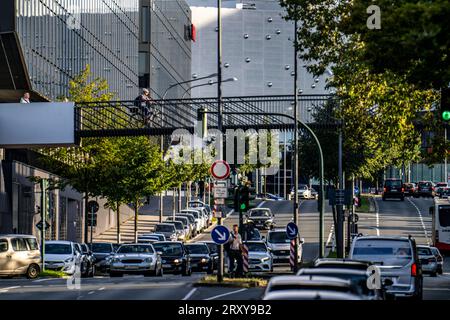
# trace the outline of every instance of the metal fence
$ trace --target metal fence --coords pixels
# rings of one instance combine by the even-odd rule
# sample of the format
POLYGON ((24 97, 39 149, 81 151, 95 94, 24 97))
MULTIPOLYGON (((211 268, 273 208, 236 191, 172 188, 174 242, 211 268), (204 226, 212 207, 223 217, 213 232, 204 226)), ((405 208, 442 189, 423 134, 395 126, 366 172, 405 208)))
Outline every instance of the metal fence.
MULTIPOLYGON (((170 135, 174 130, 183 128, 192 131, 197 120, 197 110, 204 107, 209 111, 207 120, 209 129, 217 127, 217 119, 218 103, 216 98, 196 98, 190 99, 153 100, 149 103, 137 104, 133 101, 117 101, 78 103, 75 108, 76 137, 87 137, 149 135, 170 135)), ((226 97, 222 99, 223 112, 245 112, 250 114, 224 114, 223 119, 223 128, 262 129, 292 129, 293 121, 283 115, 293 116, 294 96, 288 95, 272 96, 226 97), (269 113, 279 113, 280 115, 273 115, 269 113)), ((337 105, 338 100, 335 96, 327 95, 300 95, 298 99, 298 111, 299 119, 312 127, 319 126, 334 126, 338 123, 333 116, 333 111, 337 105)))

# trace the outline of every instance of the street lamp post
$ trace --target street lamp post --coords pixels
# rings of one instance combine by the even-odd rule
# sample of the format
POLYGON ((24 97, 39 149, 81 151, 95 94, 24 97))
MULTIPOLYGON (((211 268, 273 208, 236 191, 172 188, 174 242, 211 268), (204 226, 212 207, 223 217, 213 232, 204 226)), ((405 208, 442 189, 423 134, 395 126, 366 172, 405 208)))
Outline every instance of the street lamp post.
MULTIPOLYGON (((201 87, 204 86, 213 85, 218 83, 218 81, 209 81, 209 82, 196 85, 190 87, 185 90, 182 96, 182 99, 184 99, 187 93, 191 90, 195 88, 201 87)), ((231 78, 229 78, 222 81, 222 83, 237 81, 238 79, 235 77, 231 78)))

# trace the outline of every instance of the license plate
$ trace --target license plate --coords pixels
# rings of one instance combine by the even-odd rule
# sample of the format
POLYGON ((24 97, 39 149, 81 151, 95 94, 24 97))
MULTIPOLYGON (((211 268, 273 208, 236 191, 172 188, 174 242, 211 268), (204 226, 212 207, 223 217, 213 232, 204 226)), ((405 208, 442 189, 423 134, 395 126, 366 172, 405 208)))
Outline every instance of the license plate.
POLYGON ((163 264, 163 268, 169 268, 172 266, 169 264, 163 264))
POLYGON ((139 267, 137 266, 125 266, 125 269, 136 269, 139 267))
POLYGON ((397 191, 397 189, 391 189, 391 191, 397 191))
POLYGON ((253 265, 249 265, 250 270, 251 269, 253 269, 257 266, 253 265))

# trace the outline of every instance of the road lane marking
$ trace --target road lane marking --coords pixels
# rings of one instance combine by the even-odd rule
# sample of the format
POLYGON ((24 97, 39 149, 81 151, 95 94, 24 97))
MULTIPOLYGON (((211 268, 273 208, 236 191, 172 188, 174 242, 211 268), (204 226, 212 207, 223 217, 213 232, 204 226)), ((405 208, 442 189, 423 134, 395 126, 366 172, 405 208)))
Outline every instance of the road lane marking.
POLYGON ((189 291, 189 293, 181 300, 188 300, 197 290, 197 288, 194 288, 189 291))
POLYGON ((377 201, 378 198, 375 198, 374 205, 375 203, 376 215, 376 228, 377 236, 380 236, 380 232, 379 227, 380 229, 379 211, 379 207, 377 201))
POLYGON ((95 293, 95 291, 91 291, 87 293, 89 294, 87 295, 91 295, 91 294, 95 293))
POLYGON ((450 291, 450 288, 436 288, 432 287, 434 288, 424 288, 424 290, 429 291, 450 291))
POLYGON ((42 278, 44 279, 40 279, 32 281, 33 283, 37 283, 46 281, 55 280, 54 278, 42 278))
POLYGON ((326 246, 327 248, 329 244, 332 238, 332 237, 334 230, 334 223, 332 223, 328 237, 326 244, 326 246))
POLYGON ((102 287, 98 289, 98 291, 102 291, 105 290, 105 287, 102 287))
POLYGON ((244 289, 240 289, 235 291, 229 292, 222 294, 214 296, 209 298, 203 299, 204 300, 211 300, 222 297, 230 295, 241 292, 249 289, 245 288, 242 288, 244 289))
POLYGON ((406 199, 415 207, 419 216, 420 221, 421 221, 422 228, 423 228, 427 243, 428 247, 430 245, 430 241, 426 227, 424 223, 424 221, 420 210, 414 202, 409 198, 406 199))
POLYGON ((22 286, 12 286, 8 287, 0 288, 3 290, 9 290, 19 288, 22 286))

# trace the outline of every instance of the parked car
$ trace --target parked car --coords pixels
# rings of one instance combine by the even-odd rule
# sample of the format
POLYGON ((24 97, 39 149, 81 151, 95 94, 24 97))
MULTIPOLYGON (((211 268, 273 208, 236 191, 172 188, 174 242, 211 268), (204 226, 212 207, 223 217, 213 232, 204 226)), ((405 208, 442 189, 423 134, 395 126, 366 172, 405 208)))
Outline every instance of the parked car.
POLYGON ((89 248, 87 244, 80 244, 81 248, 82 255, 85 262, 85 268, 82 272, 82 276, 87 277, 93 277, 95 274, 95 258, 92 252, 89 248))
POLYGON ((271 292, 267 294, 263 297, 263 300, 316 300, 314 301, 321 300, 364 300, 360 296, 353 294, 349 293, 337 292, 333 291, 313 290, 285 290, 281 291, 277 291, 271 292))
POLYGON ((195 218, 192 214, 182 213, 177 213, 176 216, 178 217, 182 217, 187 218, 189 223, 191 227, 191 237, 195 237, 199 232, 198 233, 197 223, 195 218))
POLYGON ((190 255, 192 270, 194 271, 198 271, 200 272, 205 271, 209 274, 212 274, 214 270, 214 263, 212 258, 211 258, 209 249, 207 245, 203 243, 189 243, 184 245, 190 255))
POLYGON ((448 187, 448 183, 444 182, 439 182, 435 184, 435 186, 436 188, 441 187, 448 187))
POLYGON ((416 197, 422 197, 420 196, 427 197, 433 197, 435 196, 435 192, 433 183, 430 181, 420 181, 419 183, 418 181, 417 188, 416 197))
POLYGON ((145 276, 163 276, 163 269, 161 259, 151 244, 123 244, 117 251, 111 259, 110 274, 111 277, 119 277, 124 275, 122 274, 142 274, 145 276))
POLYGON ((264 241, 247 241, 243 243, 247 246, 248 252, 249 271, 254 272, 273 272, 273 258, 272 254, 264 241))
POLYGON ((187 240, 189 232, 185 227, 182 222, 178 221, 174 221, 166 220, 165 223, 174 225, 176 230, 177 238, 178 241, 183 241, 187 240))
POLYGON ((275 223, 274 220, 274 216, 270 208, 254 208, 249 210, 248 211, 246 217, 246 223, 249 224, 253 224, 256 228, 261 229, 266 229, 268 230, 274 227, 275 223))
POLYGON ((71 275, 77 272, 77 268, 81 269, 82 259, 81 250, 79 250, 74 242, 68 241, 45 241, 45 254, 44 259, 45 265, 45 269, 50 270, 64 271, 67 274, 71 275))
POLYGON ((423 278, 421 266, 417 251, 415 240, 412 237, 364 236, 354 238, 349 254, 350 259, 366 261, 369 261, 378 266, 380 270, 382 283, 387 279, 392 280, 392 285, 387 287, 387 293, 400 297, 416 299, 422 299, 423 295, 423 278))
POLYGON ((436 257, 438 266, 437 271, 438 274, 443 274, 443 262, 444 264, 443 258, 438 248, 434 247, 431 247, 431 250, 435 256, 436 257))
POLYGON ((177 241, 178 237, 178 234, 176 228, 174 224, 164 223, 159 223, 155 225, 154 230, 155 233, 159 233, 164 235, 167 241, 168 240, 173 241, 177 241))
POLYGON ((138 235, 137 242, 137 243, 146 244, 152 244, 152 243, 160 241, 158 238, 159 237, 148 235, 138 235))
POLYGON ((190 238, 192 234, 194 226, 190 224, 189 219, 185 217, 177 216, 176 215, 174 219, 173 215, 172 217, 167 217, 166 221, 177 221, 182 223, 184 229, 185 239, 186 240, 190 238))
POLYGON ((108 242, 98 242, 94 243, 91 243, 93 244, 89 246, 95 258, 95 265, 96 271, 98 271, 102 273, 106 273, 109 272, 110 263, 110 259, 109 259, 115 252, 113 244, 108 242))
MULTIPOLYGON (((298 271, 297 275, 314 276, 334 277, 350 281, 355 288, 358 294, 366 297, 371 300, 385 300, 385 292, 384 288, 376 289, 368 288, 367 283, 368 279, 371 274, 366 270, 338 269, 340 268, 303 268, 298 271)), ((389 281, 388 284, 392 284, 389 281)))
POLYGON ((385 180, 384 185, 382 196, 382 200, 384 201, 389 198, 396 198, 402 200, 400 201, 404 201, 404 191, 403 184, 401 179, 391 178, 385 180))
MULTIPOLYGON (((273 256, 273 263, 274 265, 286 263, 289 263, 290 250, 290 246, 291 240, 287 236, 285 229, 273 229, 268 232, 268 234, 266 239, 266 243, 273 256)), ((302 259, 302 245, 304 241, 303 239, 298 239, 297 244, 298 242, 298 253, 297 262, 300 263, 302 259)))
POLYGON ((209 226, 211 224, 212 216, 212 211, 211 207, 207 204, 199 200, 195 200, 193 201, 189 201, 188 204, 188 208, 196 208, 204 210, 204 215, 205 213, 208 222, 207 226, 209 226))
MULTIPOLYGON (((301 199, 312 199, 311 191, 309 187, 305 184, 299 184, 298 187, 298 197, 301 199)), ((295 188, 292 188, 291 191, 290 196, 292 200, 294 197, 294 192, 295 188)))
POLYGON ((437 277, 436 276, 438 272, 438 265, 437 258, 433 253, 430 246, 418 245, 417 247, 418 255, 420 260, 423 273, 430 274, 430 276, 435 277, 437 277))
POLYGON ((164 272, 168 272, 176 274, 181 274, 184 276, 188 276, 192 274, 191 259, 189 254, 182 242, 173 241, 154 242, 153 246, 157 252, 159 252, 162 260, 162 264, 164 272))
POLYGON ((41 256, 39 246, 35 237, 31 235, 14 234, 10 235, 4 234, 6 235, 0 235, 0 277, 5 276, 25 275, 28 279, 33 279, 37 278, 40 272, 41 260, 41 256))
POLYGON ((448 187, 437 187, 435 193, 435 195, 439 197, 440 198, 449 198, 450 194, 450 188, 448 187))
POLYGON ((404 196, 414 196, 416 192, 416 184, 414 183, 405 183, 403 184, 404 192, 404 196))
POLYGON ((198 235, 205 227, 205 219, 203 219, 202 215, 201 210, 191 209, 183 209, 185 210, 181 210, 180 214, 189 214, 193 216, 194 216, 196 223, 196 229, 198 235))

